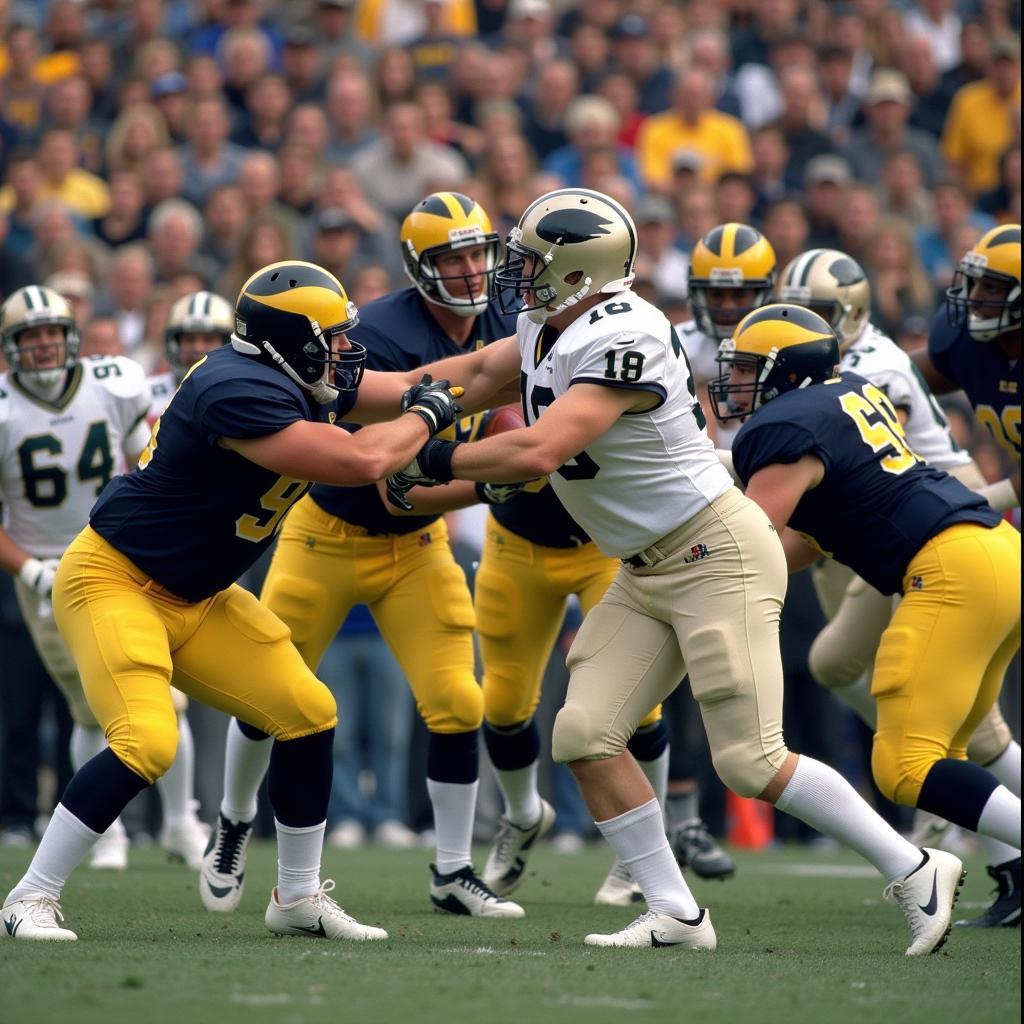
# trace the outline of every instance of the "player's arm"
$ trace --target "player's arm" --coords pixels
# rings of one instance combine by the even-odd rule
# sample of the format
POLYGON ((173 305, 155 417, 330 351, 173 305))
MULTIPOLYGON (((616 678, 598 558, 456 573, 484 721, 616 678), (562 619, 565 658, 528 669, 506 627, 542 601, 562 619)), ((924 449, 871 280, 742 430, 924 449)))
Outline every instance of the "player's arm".
POLYGON ((1008 477, 986 485, 978 489, 977 493, 981 494, 997 511, 1005 511, 1021 506, 1021 474, 1019 470, 1008 477))
POLYGON ((807 454, 794 463, 776 463, 759 469, 751 476, 746 489, 747 496, 761 506, 777 532, 783 544, 790 572, 794 572, 811 564, 819 559, 821 555, 786 525, 804 494, 818 485, 824 476, 824 464, 815 456, 807 454))
POLYGON ((5 529, 0 528, 0 568, 14 576, 41 597, 49 597, 57 564, 59 559, 36 559, 17 544, 5 529))

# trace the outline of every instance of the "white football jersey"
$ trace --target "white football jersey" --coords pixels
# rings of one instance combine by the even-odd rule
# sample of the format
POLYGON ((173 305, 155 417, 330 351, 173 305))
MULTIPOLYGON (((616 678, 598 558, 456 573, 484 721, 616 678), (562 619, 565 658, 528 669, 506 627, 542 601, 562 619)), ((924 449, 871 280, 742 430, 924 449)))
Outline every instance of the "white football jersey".
POLYGON ((879 387, 897 408, 903 408, 907 413, 905 430, 910 448, 931 465, 944 470, 965 465, 971 461, 969 453, 957 448, 944 413, 911 359, 893 340, 869 323, 858 338, 841 356, 840 369, 858 374, 879 387))
MULTIPOLYGON (((695 320, 686 320, 674 326, 689 361, 695 381, 700 393, 710 380, 718 376, 720 372, 717 360, 719 342, 700 330, 695 320)), ((715 423, 716 447, 728 450, 732 447, 733 441, 743 424, 738 420, 733 422, 715 423)), ((707 409, 707 414, 713 416, 713 410, 707 409)))
POLYGON ((550 476, 550 482, 566 510, 585 529, 605 554, 627 558, 645 549, 708 506, 732 486, 732 479, 719 461, 706 431, 686 357, 666 317, 655 307, 627 289, 583 314, 560 334, 521 315, 516 327, 522 360, 525 407, 531 424, 575 383, 591 383, 650 392, 661 400, 648 412, 622 415, 600 438, 550 476))
POLYGON ((151 399, 151 403, 147 418, 152 422, 161 415, 173 396, 179 384, 171 370, 161 373, 152 375, 147 378, 151 399))
POLYGON ((149 433, 144 420, 151 400, 142 367, 128 358, 103 356, 83 359, 72 371, 72 381, 58 402, 48 403, 25 389, 11 373, 0 374, 0 498, 4 512, 3 525, 13 540, 33 557, 57 558, 88 521, 93 503, 111 476, 125 471, 125 450, 142 451, 149 433))

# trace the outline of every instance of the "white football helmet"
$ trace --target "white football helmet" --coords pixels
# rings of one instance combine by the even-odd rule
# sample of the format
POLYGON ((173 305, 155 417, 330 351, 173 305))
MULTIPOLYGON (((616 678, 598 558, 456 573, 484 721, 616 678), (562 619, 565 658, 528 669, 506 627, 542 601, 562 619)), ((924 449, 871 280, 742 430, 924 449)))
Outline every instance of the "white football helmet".
POLYGON ((49 387, 57 383, 65 373, 77 364, 80 339, 77 325, 70 304, 54 290, 43 286, 31 285, 19 289, 10 295, 0 309, 0 338, 5 358, 12 372, 30 379, 44 387, 49 387), (34 353, 31 360, 25 358, 31 350, 41 346, 22 349, 17 338, 26 330, 47 325, 58 325, 64 330, 63 353, 54 365, 41 369, 37 368, 34 353))
POLYGON ((820 316, 837 332, 841 351, 845 351, 861 334, 867 325, 871 306, 871 291, 867 276, 859 263, 846 253, 833 249, 812 249, 793 259, 784 269, 779 289, 779 299, 785 303, 795 303, 807 307, 820 316))
POLYGON ((181 358, 181 340, 183 335, 190 334, 217 335, 221 345, 228 344, 235 327, 234 311, 230 303, 220 295, 207 291, 199 291, 182 297, 171 307, 165 332, 165 347, 169 363, 176 378, 181 381, 192 362, 181 358))

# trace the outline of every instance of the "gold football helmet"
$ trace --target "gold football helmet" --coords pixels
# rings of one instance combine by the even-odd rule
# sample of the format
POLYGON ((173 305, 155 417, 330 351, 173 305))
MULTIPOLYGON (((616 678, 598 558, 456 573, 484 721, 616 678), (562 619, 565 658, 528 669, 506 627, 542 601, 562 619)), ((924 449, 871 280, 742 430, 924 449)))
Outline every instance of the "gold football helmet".
POLYGON ((835 330, 840 342, 840 350, 845 351, 860 335, 866 326, 870 312, 871 296, 870 284, 864 271, 854 259, 842 251, 831 249, 812 249, 791 260, 782 273, 778 297, 783 302, 805 306, 821 316, 835 330))
POLYGON ((738 324, 732 337, 721 342, 718 358, 721 374, 709 383, 709 393, 717 420, 723 422, 748 416, 766 402, 783 393, 827 380, 834 376, 840 359, 838 341, 834 331, 824 319, 802 305, 784 304, 769 304, 750 313, 738 324), (729 383, 731 364, 753 365, 755 373, 754 382, 747 384, 729 383), (735 401, 740 395, 751 398, 749 403, 735 401))
POLYGON ((776 257, 773 247, 759 231, 745 224, 730 222, 711 229, 697 244, 692 252, 688 278, 690 303, 697 325, 704 334, 718 341, 728 338, 744 315, 770 302, 776 276, 776 257), (739 293, 744 301, 740 303, 722 303, 722 296, 729 292, 739 293))
POLYGON ((533 322, 540 323, 595 293, 615 293, 630 287, 634 278, 633 267, 637 249, 636 228, 630 215, 618 202, 603 193, 581 188, 565 188, 545 194, 530 205, 510 233, 506 245, 506 260, 494 277, 503 312, 525 311, 533 322), (522 304, 529 297, 531 304, 522 304))
POLYGON ((988 342, 1005 333, 1020 329, 1022 320, 1021 265, 1021 227, 1017 224, 1007 224, 991 228, 962 258, 954 275, 952 285, 946 293, 948 315, 955 325, 966 326, 973 340, 988 342))
POLYGON ((54 290, 43 286, 31 285, 19 289, 8 297, 0 310, 0 338, 5 358, 12 372, 29 378, 45 387, 53 385, 77 362, 80 338, 73 312, 68 302, 54 290), (64 329, 63 352, 45 368, 38 368, 38 351, 48 347, 45 343, 19 344, 18 337, 27 330, 53 324, 64 329))
POLYGON ((407 274, 426 301, 443 306, 466 318, 477 316, 486 309, 490 296, 493 276, 498 262, 501 244, 486 212, 476 201, 458 192, 436 192, 423 199, 403 221, 400 234, 402 252, 407 274), (466 267, 456 273, 445 273, 438 263, 443 255, 482 246, 485 251, 483 269, 475 274, 466 267))
POLYGON ((165 347, 169 363, 176 378, 180 380, 195 360, 214 347, 229 343, 235 326, 233 309, 227 300, 212 292, 200 291, 182 297, 171 307, 165 332, 165 347), (214 345, 205 340, 201 346, 190 345, 188 354, 183 358, 181 344, 184 335, 200 335, 219 339, 214 345))

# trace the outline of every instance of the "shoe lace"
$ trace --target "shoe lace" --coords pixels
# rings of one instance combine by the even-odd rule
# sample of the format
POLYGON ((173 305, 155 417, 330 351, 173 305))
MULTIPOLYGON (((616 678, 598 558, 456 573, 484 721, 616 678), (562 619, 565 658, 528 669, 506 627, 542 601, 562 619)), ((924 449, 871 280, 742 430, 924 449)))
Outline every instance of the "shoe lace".
POLYGON ((242 822, 234 823, 223 818, 219 821, 216 854, 216 871, 221 874, 230 875, 236 874, 244 843, 252 827, 252 823, 242 822))
POLYGON ((317 891, 311 898, 312 903, 317 907, 318 911, 330 914, 337 914, 349 920, 353 920, 335 900, 328 894, 336 888, 336 882, 332 879, 325 879, 317 891))
POLYGON ((883 891, 883 899, 890 902, 896 901, 903 911, 910 925, 914 940, 918 938, 924 929, 924 920, 920 914, 916 912, 916 907, 912 898, 908 893, 903 879, 899 879, 888 884, 883 891))
POLYGON ((471 868, 467 868, 460 875, 458 879, 459 886, 471 894, 486 900, 492 900, 496 902, 505 902, 502 898, 497 895, 471 868))
POLYGON ((516 827, 506 818, 502 815, 499 825, 499 829, 494 840, 495 856, 497 860, 502 861, 509 859, 516 840, 516 827))
POLYGON ((31 918, 35 924, 43 926, 59 927, 59 922, 63 922, 64 917, 58 900, 51 896, 44 894, 39 894, 38 896, 25 900, 31 918))

